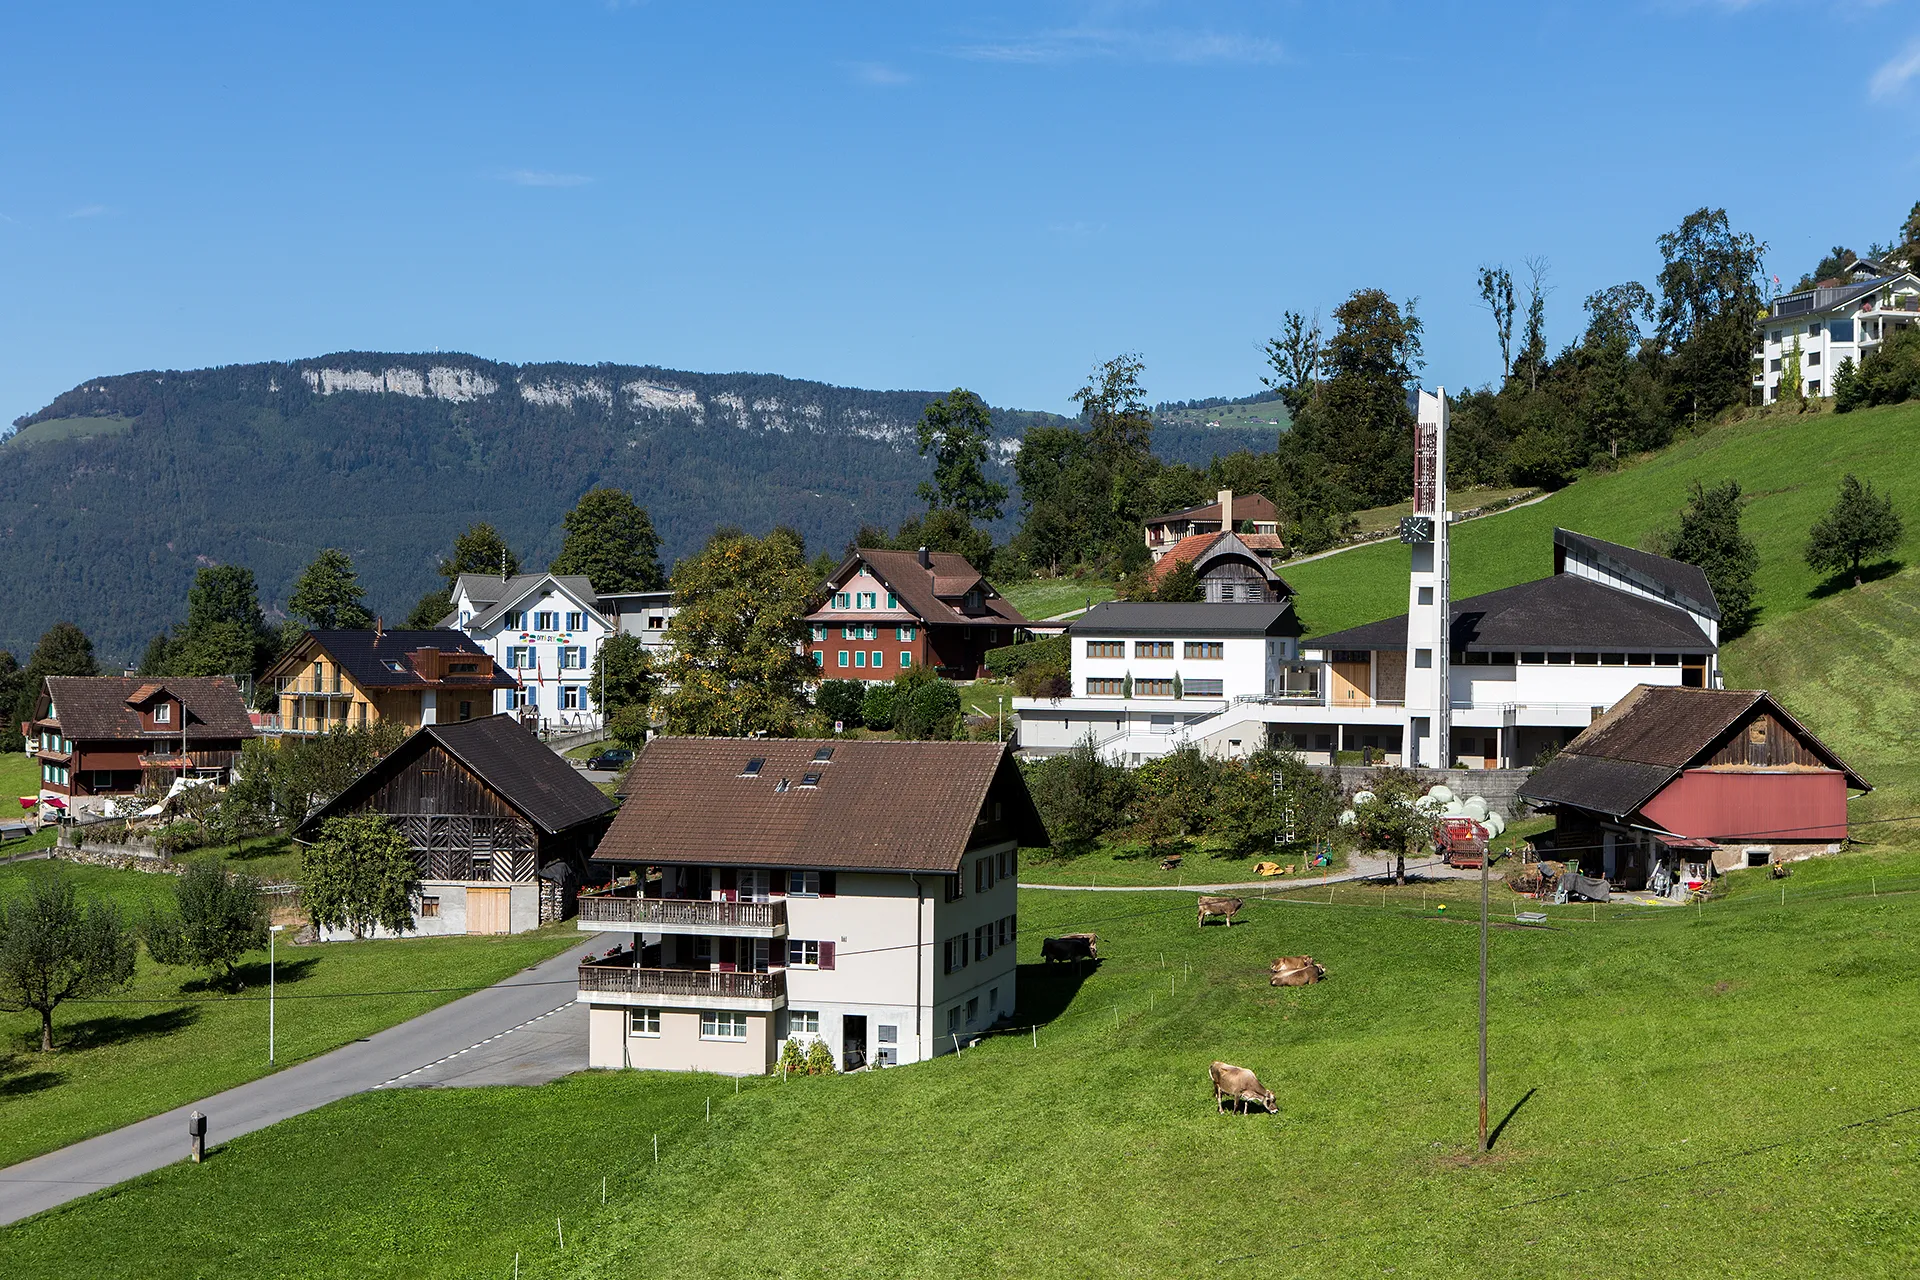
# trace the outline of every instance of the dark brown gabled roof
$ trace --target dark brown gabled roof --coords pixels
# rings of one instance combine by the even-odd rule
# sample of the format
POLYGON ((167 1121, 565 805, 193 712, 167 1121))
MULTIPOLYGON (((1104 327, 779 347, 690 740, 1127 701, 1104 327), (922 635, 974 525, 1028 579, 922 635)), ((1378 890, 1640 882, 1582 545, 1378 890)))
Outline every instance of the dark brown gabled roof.
POLYGON ((430 745, 440 745, 533 825, 548 834, 557 834, 606 815, 615 803, 516 720, 505 714, 464 721, 423 726, 338 795, 310 813, 293 834, 304 841, 312 838, 326 819, 356 809, 366 797, 414 760, 430 745))
POLYGON ((1634 688, 1524 783, 1519 794, 1535 803, 1563 804, 1620 817, 1639 809, 1681 772, 1713 754, 1727 733, 1762 707, 1788 726, 1812 754, 1845 776, 1849 788, 1867 792, 1870 786, 1766 692, 1641 685, 1634 688))
MULTIPOLYGON (((1713 653, 1715 646, 1684 609, 1624 592, 1583 577, 1559 574, 1453 602, 1451 609, 1451 647, 1478 652, 1532 650, 1577 651, 1645 650, 1713 653)), ((1309 639, 1308 648, 1348 650, 1402 650, 1406 647, 1407 615, 1400 616, 1309 639)))
POLYGON ((1047 835, 1008 746, 997 743, 690 738, 656 738, 643 749, 627 777, 624 803, 594 857, 666 865, 724 865, 953 874, 987 812, 989 797, 1002 805, 1001 830, 1028 845, 1046 845, 1047 835), (755 758, 762 762, 753 776, 742 776, 755 758), (817 753, 831 749, 831 760, 816 762, 817 753))
POLYGON ((224 676, 151 678, 112 676, 88 677, 47 677, 40 701, 41 718, 54 718, 48 707, 54 708, 63 736, 76 740, 179 741, 180 727, 177 723, 158 730, 144 730, 136 703, 148 703, 164 693, 185 704, 188 738, 248 738, 256 736, 247 706, 233 678, 224 676))
MULTIPOLYGON (((337 629, 308 631, 307 637, 364 689, 399 688, 469 688, 479 690, 514 687, 518 681, 493 661, 484 648, 464 633, 448 629, 392 630, 382 631, 337 629), (419 650, 433 650, 476 659, 477 671, 471 675, 453 674, 429 681, 416 672, 411 654, 419 650)), ((297 644, 265 674, 269 677, 294 671, 306 661, 302 655, 305 641, 297 644)))
MULTIPOLYGON (((1026 625, 1027 620, 988 583, 963 555, 946 552, 928 552, 931 568, 920 565, 917 551, 858 548, 826 580, 829 591, 837 587, 864 563, 901 603, 927 625, 1026 625), (968 615, 947 601, 959 602, 968 590, 977 588, 983 593, 983 615, 968 615)), ((837 621, 851 616, 844 610, 811 614, 813 621, 837 621)))
MULTIPOLYGON (((1260 493, 1234 494, 1232 502, 1236 526, 1242 519, 1259 523, 1279 523, 1279 514, 1270 499, 1260 493)), ((1221 503, 1217 499, 1211 503, 1146 518, 1143 523, 1149 525, 1168 523, 1182 518, 1202 521, 1221 520, 1221 503)))

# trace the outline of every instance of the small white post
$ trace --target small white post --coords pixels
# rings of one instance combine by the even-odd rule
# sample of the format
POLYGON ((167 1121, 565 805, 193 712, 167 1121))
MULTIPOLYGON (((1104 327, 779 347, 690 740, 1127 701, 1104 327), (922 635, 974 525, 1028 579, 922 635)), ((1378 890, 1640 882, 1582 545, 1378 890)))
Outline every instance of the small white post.
POLYGON ((1031 1028, 1032 1034, 1032 1047, 1037 1048, 1037 1023, 1031 1028))
POLYGON ((606 1203, 607 1197, 607 1177, 603 1174, 602 1193, 601 1200, 603 1207, 606 1203))
POLYGON ((657 1166, 659 1162, 658 1133, 653 1135, 653 1163, 657 1166))
POLYGON ((710 1123, 711 1117, 711 1099, 708 1097, 705 1104, 705 1120, 710 1123))
POLYGON ((516 1251, 514 1262, 514 1274, 515 1280, 518 1280, 519 1274, 520 1253, 516 1251))
POLYGON ((957 1037, 957 1033, 953 1033, 952 1037, 954 1045, 956 1056, 961 1052, 957 1037))
POLYGON ((561 1219, 556 1216, 556 1230, 559 1241, 560 1250, 564 1252, 564 1235, 561 1224, 561 1219))

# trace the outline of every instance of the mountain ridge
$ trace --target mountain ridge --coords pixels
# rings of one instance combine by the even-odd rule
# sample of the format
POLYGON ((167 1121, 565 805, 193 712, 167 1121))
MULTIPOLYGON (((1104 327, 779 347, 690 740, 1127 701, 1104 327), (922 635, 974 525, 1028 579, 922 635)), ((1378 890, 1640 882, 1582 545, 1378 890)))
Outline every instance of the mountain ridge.
MULTIPOLYGON (((493 522, 528 564, 543 564, 560 549, 560 520, 585 489, 608 483, 629 490, 652 515, 669 562, 698 548, 717 525, 797 527, 813 550, 839 548, 865 523, 893 526, 918 507, 913 491, 931 468, 918 454, 914 428, 933 391, 856 389, 763 373, 706 374, 647 365, 497 362, 466 354, 344 351, 311 358, 91 377, 17 422, 0 446, 0 591, 10 603, 0 622, 0 645, 23 655, 47 624, 69 617, 94 637, 103 661, 130 661, 151 635, 181 617, 192 572, 210 562, 253 568, 269 611, 283 606, 293 580, 320 547, 338 546, 354 557, 374 609, 394 619, 437 582, 433 564, 459 530, 477 519, 493 522)), ((1204 464, 1213 452, 1273 443, 1257 432, 1171 428, 1155 441, 1161 457, 1204 464)), ((1071 421, 1043 411, 996 409, 995 476, 1011 485, 1009 462, 1028 426, 1071 421)))

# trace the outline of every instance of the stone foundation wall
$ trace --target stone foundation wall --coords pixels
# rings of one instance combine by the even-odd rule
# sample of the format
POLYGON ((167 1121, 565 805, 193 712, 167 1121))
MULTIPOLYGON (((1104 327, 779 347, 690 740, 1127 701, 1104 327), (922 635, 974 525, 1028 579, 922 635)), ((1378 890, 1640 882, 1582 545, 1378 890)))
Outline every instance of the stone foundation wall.
POLYGON ((105 867, 113 869, 176 875, 184 874, 185 868, 150 851, 143 852, 137 847, 144 842, 130 841, 123 845, 78 846, 57 845, 52 851, 54 857, 74 864, 105 867))

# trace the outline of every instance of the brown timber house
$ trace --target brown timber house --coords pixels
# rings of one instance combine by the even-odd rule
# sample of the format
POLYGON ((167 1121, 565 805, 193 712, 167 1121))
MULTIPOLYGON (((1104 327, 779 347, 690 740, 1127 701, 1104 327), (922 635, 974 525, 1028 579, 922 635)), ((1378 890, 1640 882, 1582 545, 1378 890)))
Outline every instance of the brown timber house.
POLYGON ((173 677, 72 676, 45 678, 34 718, 22 727, 41 768, 41 795, 69 799, 132 794, 151 773, 162 786, 177 777, 206 778, 222 784, 230 781, 243 741, 256 736, 245 701, 232 677, 173 677))

